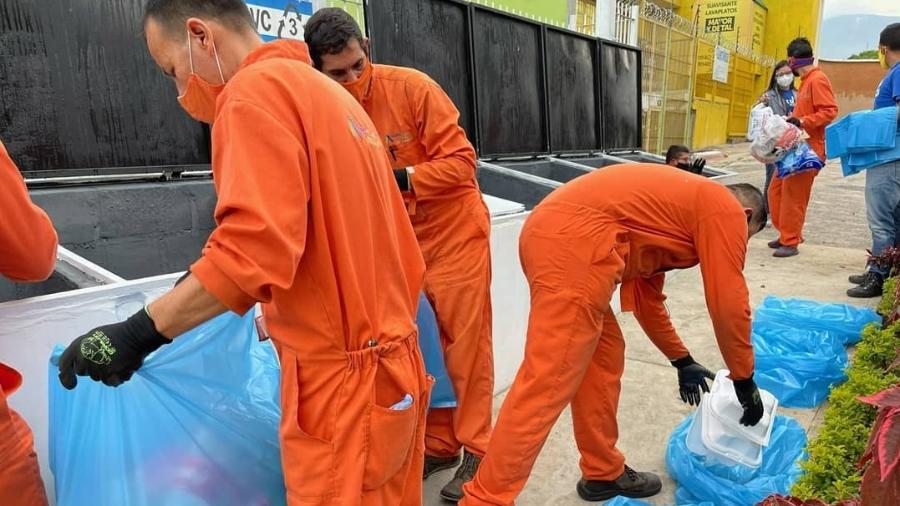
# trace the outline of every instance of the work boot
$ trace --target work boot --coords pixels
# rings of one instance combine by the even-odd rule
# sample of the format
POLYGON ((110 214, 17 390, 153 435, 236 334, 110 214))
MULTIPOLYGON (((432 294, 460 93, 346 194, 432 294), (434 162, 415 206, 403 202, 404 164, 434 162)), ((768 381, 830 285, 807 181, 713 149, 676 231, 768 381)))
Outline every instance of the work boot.
POLYGON ((427 455, 425 455, 423 474, 423 481, 431 475, 437 472, 447 469, 451 469, 457 466, 461 460, 459 454, 448 457, 438 457, 427 455))
POLYGON ((847 291, 847 295, 850 297, 859 298, 868 298, 877 297, 882 295, 882 291, 884 279, 882 275, 876 272, 868 272, 865 279, 862 284, 847 291))
POLYGON ((776 250, 773 254, 774 257, 782 258, 791 257, 799 254, 797 247, 789 246, 785 246, 783 245, 776 249, 776 250))
POLYGON ((593 502, 603 501, 618 496, 633 498, 646 498, 655 495, 661 491, 662 486, 660 478, 655 474, 647 472, 637 472, 625 465, 625 472, 614 481, 580 480, 576 488, 579 495, 583 500, 593 502))
POLYGON ((859 285, 863 284, 866 280, 868 272, 864 272, 866 273, 851 275, 848 277, 848 281, 852 284, 859 285))
POLYGON ((776 240, 769 241, 767 244, 768 247, 772 249, 777 249, 781 247, 783 247, 782 246, 778 239, 774 239, 776 240))
POLYGON ((482 458, 465 451, 462 464, 457 470, 453 479, 441 490, 440 494, 443 499, 456 503, 462 499, 464 495, 463 490, 463 485, 473 479, 477 471, 482 458))

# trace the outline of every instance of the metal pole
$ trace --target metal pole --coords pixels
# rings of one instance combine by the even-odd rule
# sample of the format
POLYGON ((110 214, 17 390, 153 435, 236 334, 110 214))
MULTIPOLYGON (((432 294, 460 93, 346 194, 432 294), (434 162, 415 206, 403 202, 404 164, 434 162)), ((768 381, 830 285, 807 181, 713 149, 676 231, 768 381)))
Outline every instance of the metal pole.
POLYGON ((668 100, 667 91, 668 93, 668 75, 671 46, 671 39, 672 27, 670 23, 666 31, 665 61, 663 69, 663 78, 662 103, 659 122, 657 145, 657 153, 662 153, 665 127, 665 122, 668 100))
POLYGON ((699 44, 699 7, 694 14, 692 40, 690 46, 691 55, 688 60, 690 67, 690 74, 688 86, 685 120, 685 126, 683 144, 687 146, 692 146, 692 121, 694 94, 696 89, 697 69, 697 60, 699 44))

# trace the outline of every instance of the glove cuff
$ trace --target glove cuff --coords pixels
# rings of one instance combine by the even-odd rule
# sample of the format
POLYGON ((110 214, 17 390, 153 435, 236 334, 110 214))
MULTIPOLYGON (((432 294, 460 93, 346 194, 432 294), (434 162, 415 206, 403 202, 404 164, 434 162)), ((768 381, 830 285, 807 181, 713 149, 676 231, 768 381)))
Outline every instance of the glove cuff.
POLYGON ((171 343, 172 341, 157 331, 154 323, 146 309, 142 309, 130 317, 126 322, 127 335, 130 339, 135 347, 148 354, 154 351, 163 345, 171 343))
POLYGON ((753 379, 752 373, 749 378, 741 380, 733 380, 734 390, 739 394, 751 394, 755 390, 757 390, 757 386, 753 379))
POLYGON ((408 192, 410 191, 410 183, 409 172, 405 167, 400 169, 394 169, 393 171, 396 181, 401 193, 408 192))
POLYGON ((696 362, 689 353, 686 357, 675 360, 670 362, 673 366, 679 369, 695 364, 696 362))

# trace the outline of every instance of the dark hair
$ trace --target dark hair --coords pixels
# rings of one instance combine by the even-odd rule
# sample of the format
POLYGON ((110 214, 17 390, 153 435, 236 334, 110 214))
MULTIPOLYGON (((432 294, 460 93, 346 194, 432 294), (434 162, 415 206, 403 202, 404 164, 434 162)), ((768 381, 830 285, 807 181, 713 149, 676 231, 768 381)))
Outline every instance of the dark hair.
POLYGON ((256 29, 255 23, 246 4, 243 0, 148 0, 145 7, 143 21, 145 25, 151 18, 162 24, 167 30, 176 31, 181 29, 185 20, 191 17, 195 17, 219 21, 230 28, 237 30, 256 29))
POLYGON ((740 183, 726 186, 737 197, 741 204, 751 209, 750 225, 756 224, 758 228, 754 233, 761 231, 765 226, 768 220, 768 216, 763 193, 760 189, 749 183, 740 183))
POLYGON ((888 49, 893 51, 900 50, 900 23, 892 23, 883 29, 881 33, 880 32, 879 44, 887 47, 888 49))
POLYGON ((343 51, 352 39, 357 39, 362 47, 364 38, 361 30, 355 19, 345 11, 339 8, 323 8, 318 11, 308 20, 304 30, 304 39, 308 46, 315 68, 321 68, 322 63, 321 56, 337 54, 343 51))
MULTIPOLYGON (((789 67, 789 64, 787 60, 781 60, 775 64, 770 81, 768 89, 771 90, 779 90, 776 79, 776 74, 778 70, 785 67, 789 67)), ((793 81, 789 89, 795 89, 793 81)))
POLYGON ((790 42, 787 48, 787 53, 789 57, 800 58, 808 58, 813 57, 813 49, 809 40, 804 37, 799 37, 790 42))
POLYGON ((668 149, 666 153, 666 164, 670 163, 673 160, 678 156, 683 153, 691 153, 690 149, 685 146, 681 145, 671 145, 668 149))

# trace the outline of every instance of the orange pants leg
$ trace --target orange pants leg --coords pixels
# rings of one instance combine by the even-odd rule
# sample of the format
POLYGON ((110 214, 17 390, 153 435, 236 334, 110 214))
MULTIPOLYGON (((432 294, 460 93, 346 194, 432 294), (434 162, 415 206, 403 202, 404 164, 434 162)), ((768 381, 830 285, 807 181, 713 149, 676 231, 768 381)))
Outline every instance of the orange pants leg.
POLYGON ((814 180, 818 171, 807 171, 783 179, 775 178, 780 183, 779 222, 777 226, 780 234, 779 241, 783 245, 796 247, 802 240, 802 234, 805 218, 814 180))
POLYGON ((429 388, 415 336, 403 340, 319 360, 312 360, 283 346, 279 355, 282 366, 282 418, 280 436, 288 505, 417 506, 421 504, 425 412, 427 408, 429 388), (402 400, 408 393, 414 401, 408 409, 394 410, 390 407, 402 400))
POLYGON ((471 240, 465 251, 454 259, 443 259, 429 265, 426 271, 424 289, 433 305, 444 348, 444 358, 457 400, 457 408, 429 410, 426 427, 426 453, 435 456, 449 456, 458 454, 461 447, 478 456, 483 456, 490 440, 494 380, 493 369, 492 323, 490 289, 491 280, 490 249, 487 238, 471 240))
POLYGON ((625 355, 625 342, 620 328, 613 314, 609 312, 604 316, 602 333, 586 373, 571 405, 575 439, 581 454, 580 466, 582 471, 582 477, 589 480, 614 480, 624 473, 625 456, 615 447, 618 437, 618 427, 616 417, 620 392, 621 378, 624 371, 625 355))
POLYGON ((773 227, 780 232, 781 228, 781 212, 783 183, 783 179, 774 174, 770 184, 768 198, 768 207, 769 216, 772 222, 773 227))
POLYGON ((5 394, 0 389, 0 503, 4 506, 45 506, 47 501, 36 455, 33 449, 33 437, 31 431, 23 419, 14 411, 8 407, 5 394))

